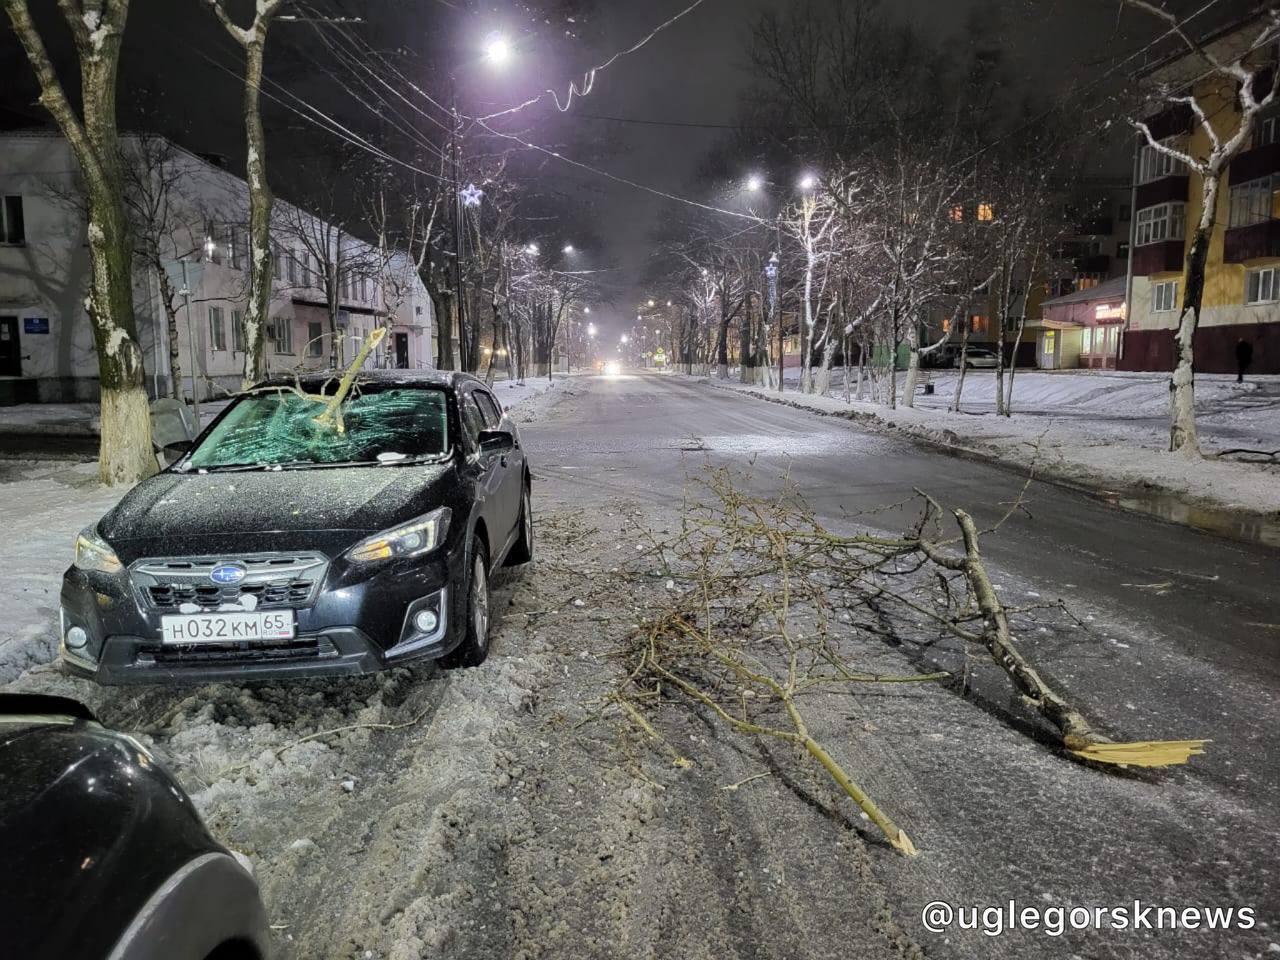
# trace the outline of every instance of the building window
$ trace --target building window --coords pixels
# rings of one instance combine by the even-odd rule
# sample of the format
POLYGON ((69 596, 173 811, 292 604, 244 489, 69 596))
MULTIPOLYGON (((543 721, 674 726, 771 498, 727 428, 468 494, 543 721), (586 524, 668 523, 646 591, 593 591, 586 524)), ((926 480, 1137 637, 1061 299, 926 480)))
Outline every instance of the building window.
POLYGON ((962 222, 964 218, 964 207, 958 204, 951 207, 949 213, 950 220, 954 222, 962 222))
MULTIPOLYGON (((1146 183, 1163 177, 1185 173, 1185 164, 1161 151, 1150 143, 1141 148, 1139 162, 1139 183, 1146 183)), ((1160 141, 1160 144, 1171 149, 1182 150, 1184 146, 1181 137, 1173 137, 1160 141)))
POLYGON ((1277 267, 1268 267, 1262 269, 1247 271, 1245 282, 1245 304, 1260 304, 1275 303, 1280 297, 1280 288, 1277 284, 1277 267))
POLYGON ((25 229, 24 222, 23 201, 21 195, 8 195, 3 197, 3 204, 0 208, 0 242, 11 245, 22 245, 25 241, 25 229))
POLYGON ((1171 202, 1150 207, 1137 212, 1136 245, 1141 246, 1173 239, 1183 239, 1185 226, 1185 204, 1180 202, 1171 202))
POLYGON ((226 333, 224 323, 224 313, 222 307, 210 306, 209 311, 210 345, 212 352, 226 351, 226 333))
POLYGON ((1153 312, 1168 312, 1177 309, 1177 298, 1178 280, 1172 280, 1152 284, 1152 306, 1153 312))
POLYGON ((288 282, 292 285, 296 285, 298 280, 298 265, 296 257, 292 251, 290 251, 287 260, 287 274, 288 282))
POLYGON ((970 329, 972 333, 986 334, 988 330, 987 318, 982 315, 974 315, 970 317, 970 329))
POLYGON ((1123 260, 1128 260, 1130 245, 1128 241, 1122 241, 1117 244, 1116 259, 1123 260))
POLYGON ((271 257, 272 273, 274 277, 279 278, 282 276, 282 255, 280 247, 273 241, 271 244, 271 257))
POLYGON ((992 203, 988 202, 983 202, 978 204, 977 209, 977 220, 981 222, 992 222, 994 219, 994 208, 992 203))
POLYGON ((231 322, 232 348, 233 352, 244 352, 243 322, 243 312, 239 310, 233 310, 231 313, 231 322))
POLYGON ((1263 222, 1275 218, 1280 218, 1280 175, 1272 175, 1243 183, 1232 187, 1230 193, 1230 212, 1229 223, 1230 227, 1239 227, 1263 222))
POLYGON ((310 357, 319 357, 323 356, 324 349, 323 340, 323 331, 322 324, 318 322, 308 322, 308 338, 307 355, 310 357))
POLYGON ((274 354, 293 354, 291 323, 286 318, 276 317, 268 325, 268 336, 273 346, 274 354))
POLYGON ((1280 142, 1280 113, 1272 112, 1266 116, 1259 117, 1253 135, 1252 148, 1258 148, 1280 142))
POLYGON ((1129 204, 1122 204, 1119 208, 1118 220, 1121 222, 1129 222, 1131 218, 1131 208, 1129 204))
POLYGON ((211 220, 206 223, 206 232, 205 249, 209 261, 219 265, 224 263, 224 247, 217 241, 222 234, 217 222, 211 220))
POLYGON ((243 249, 239 241, 241 239, 237 230, 233 225, 225 225, 223 235, 223 239, 226 252, 226 261, 229 266, 237 270, 243 269, 243 249))

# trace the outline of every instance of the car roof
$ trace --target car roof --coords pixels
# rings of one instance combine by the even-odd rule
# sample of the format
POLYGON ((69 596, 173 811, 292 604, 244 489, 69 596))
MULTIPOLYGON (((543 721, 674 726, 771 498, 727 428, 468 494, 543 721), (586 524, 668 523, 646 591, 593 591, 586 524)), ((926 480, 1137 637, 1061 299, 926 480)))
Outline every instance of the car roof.
MULTIPOLYGON (((423 388, 444 387, 458 389, 468 384, 484 386, 483 381, 471 374, 459 371, 440 371, 432 369, 414 370, 392 369, 388 370, 363 370, 358 373, 355 383, 362 386, 423 388)), ((296 386, 307 392, 320 392, 327 386, 334 387, 346 371, 329 370, 309 371, 297 376, 276 376, 259 382, 253 389, 296 386)))

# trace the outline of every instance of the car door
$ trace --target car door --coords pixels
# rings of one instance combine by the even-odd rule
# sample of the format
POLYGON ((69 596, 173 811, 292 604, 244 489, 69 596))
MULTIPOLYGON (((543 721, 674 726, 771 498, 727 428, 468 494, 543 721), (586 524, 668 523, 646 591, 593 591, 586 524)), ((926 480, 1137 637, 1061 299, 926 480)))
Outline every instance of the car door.
POLYGON ((488 530, 493 561, 506 545, 509 534, 509 511, 504 501, 504 482, 506 478, 506 465, 501 454, 482 452, 479 445, 479 434, 488 427, 473 388, 459 391, 458 400, 467 449, 467 467, 475 476, 477 509, 488 530))
MULTIPOLYGON (((509 531, 518 532, 522 490, 524 453, 518 446, 499 459, 503 475, 500 497, 504 517, 508 519, 509 531)), ((487 429, 508 431, 516 438, 515 426, 505 417, 496 399, 486 390, 476 387, 473 392, 485 420, 487 429)))

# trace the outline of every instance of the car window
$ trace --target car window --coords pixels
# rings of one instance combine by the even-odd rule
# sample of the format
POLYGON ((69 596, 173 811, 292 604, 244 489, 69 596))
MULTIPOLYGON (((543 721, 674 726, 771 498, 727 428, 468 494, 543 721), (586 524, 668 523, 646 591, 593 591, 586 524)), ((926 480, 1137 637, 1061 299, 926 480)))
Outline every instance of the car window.
POLYGON ((287 464, 295 466, 392 461, 444 455, 450 449, 446 395, 441 389, 393 389, 353 393, 339 406, 340 420, 325 418, 327 404, 323 397, 301 396, 292 390, 271 389, 238 400, 189 456, 186 469, 215 469, 220 467, 287 464))
POLYGON ((471 440, 473 446, 477 446, 480 432, 486 428, 484 417, 477 403, 475 392, 470 392, 463 395, 460 399, 460 403, 464 429, 471 440))
POLYGON ((488 429, 497 429, 501 422, 501 410, 494 397, 484 391, 476 390, 473 394, 477 399, 487 425, 488 429))

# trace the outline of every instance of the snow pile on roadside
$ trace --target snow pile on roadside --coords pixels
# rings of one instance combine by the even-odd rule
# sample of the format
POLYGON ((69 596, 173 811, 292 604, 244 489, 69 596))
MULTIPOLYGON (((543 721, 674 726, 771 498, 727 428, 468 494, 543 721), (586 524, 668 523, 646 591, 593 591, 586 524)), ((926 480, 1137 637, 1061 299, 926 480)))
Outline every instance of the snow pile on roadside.
POLYGON ((981 454, 1023 468, 1034 466, 1038 474, 1087 486, 1127 492, 1153 488, 1174 493, 1190 502, 1261 514, 1280 512, 1280 465, 1207 459, 1192 462, 1167 452, 1167 434, 1153 426, 1143 430, 1126 427, 1126 421, 1021 413, 1009 417, 958 415, 939 408, 890 408, 877 404, 789 392, 785 394, 735 382, 708 380, 712 384, 829 415, 862 418, 890 426, 931 441, 981 454))
POLYGON ((98 520, 125 492, 98 485, 96 465, 29 461, 4 465, 0 472, 0 487, 7 505, 3 559, 7 574, 0 582, 0 683, 7 683, 34 665, 50 661, 56 655, 60 576, 71 561, 75 536, 85 526, 98 520))

